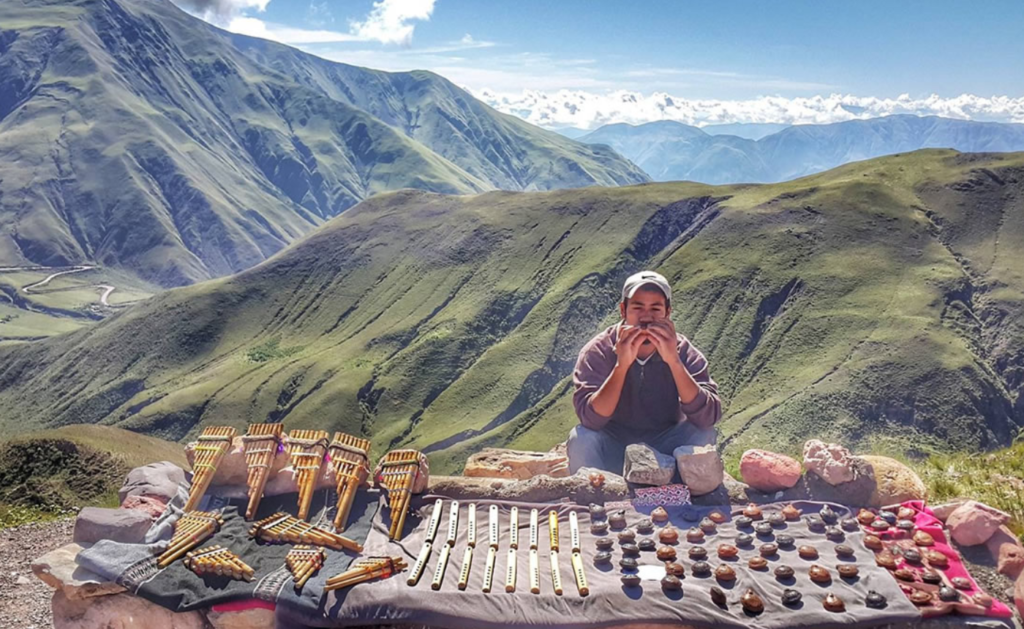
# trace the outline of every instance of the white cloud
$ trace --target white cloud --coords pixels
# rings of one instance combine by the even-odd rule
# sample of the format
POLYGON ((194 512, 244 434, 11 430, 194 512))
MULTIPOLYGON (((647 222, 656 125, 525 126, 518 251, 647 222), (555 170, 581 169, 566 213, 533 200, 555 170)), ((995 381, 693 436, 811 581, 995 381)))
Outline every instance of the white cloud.
POLYGON ((250 9, 254 9, 260 12, 264 12, 270 0, 174 0, 180 7, 208 21, 214 22, 228 19, 250 9))
POLYGON ((365 20, 351 22, 351 32, 361 39, 378 41, 385 44, 395 44, 408 45, 411 41, 415 26, 411 21, 428 21, 433 11, 435 0, 378 0, 373 7, 365 20))
POLYGON ((286 44, 300 44, 333 43, 363 40, 349 33, 326 30, 300 29, 264 21, 257 18, 245 16, 239 16, 231 19, 225 26, 226 30, 236 33, 275 41, 286 44))
POLYGON ((894 99, 837 94, 789 98, 778 96, 766 96, 741 100, 688 99, 663 92, 644 93, 621 90, 600 93, 582 90, 524 90, 517 92, 504 92, 492 89, 470 89, 475 96, 500 111, 518 116, 534 124, 551 128, 571 126, 588 129, 611 123, 639 124, 659 120, 673 120, 697 126, 742 122, 763 122, 797 124, 821 124, 904 113, 920 115, 937 115, 952 118, 1024 123, 1024 97, 995 96, 985 97, 967 94, 947 99, 934 94, 925 98, 911 98, 907 93, 894 99))

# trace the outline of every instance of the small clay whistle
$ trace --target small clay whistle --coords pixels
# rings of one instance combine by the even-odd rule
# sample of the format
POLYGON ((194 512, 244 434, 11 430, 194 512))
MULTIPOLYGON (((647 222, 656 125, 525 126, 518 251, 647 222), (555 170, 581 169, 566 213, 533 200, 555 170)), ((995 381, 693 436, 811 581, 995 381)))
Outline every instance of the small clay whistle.
POLYGON ((922 556, 920 552, 917 548, 907 548, 902 550, 902 554, 905 560, 909 563, 915 564, 919 564, 922 560, 922 556))
POLYGON ((855 553, 854 549, 850 546, 845 544, 837 544, 834 549, 838 557, 842 558, 846 558, 853 557, 855 553))
POLYGON ((595 564, 607 564, 611 562, 612 557, 612 553, 609 551, 600 551, 595 554, 593 560, 595 564))
POLYGON ((862 508, 858 513, 856 517, 859 523, 865 526, 869 526, 875 519, 875 514, 868 510, 862 508))
POLYGON ((705 577, 711 574, 712 570, 710 564, 705 561, 695 561, 691 568, 691 571, 694 576, 705 577))
POLYGON ((620 543, 633 542, 636 538, 636 533, 632 530, 629 529, 618 532, 617 536, 620 543))
POLYGON ((911 520, 915 519, 916 515, 916 511, 908 507, 900 507, 897 512, 897 519, 902 520, 911 520))
POLYGON ((705 536, 704 532, 698 528, 690 528, 687 532, 686 537, 687 541, 692 543, 696 543, 704 541, 705 536))
POLYGON ((679 536, 678 530, 671 526, 667 526, 658 532, 658 539, 663 544, 674 544, 678 542, 679 536))
POLYGON ((756 614, 763 612, 764 608, 764 604, 762 600, 754 590, 748 588, 741 598, 741 603, 745 611, 749 613, 756 614))
POLYGON ((968 578, 962 577, 953 577, 951 580, 951 584, 956 588, 962 590, 968 590, 973 588, 972 584, 968 578))
POLYGON ((735 523, 738 528, 746 528, 751 526, 753 521, 751 517, 745 516, 739 516, 735 519, 735 523))
POLYGON ((798 549, 798 553, 801 558, 810 560, 817 559, 819 555, 817 550, 813 546, 805 545, 801 545, 798 549))
POLYGON ((786 565, 781 565, 776 567, 774 571, 776 578, 780 579, 788 579, 793 577, 795 573, 794 569, 790 566, 786 565))
POLYGON ((691 546, 688 551, 688 558, 695 560, 702 560, 706 559, 708 554, 706 548, 699 546, 691 546))
POLYGON ((602 536, 607 534, 609 529, 608 522, 604 521, 597 521, 591 523, 590 530, 591 534, 598 536, 602 536))
POLYGON ((729 518, 721 512, 717 510, 713 510, 713 511, 709 513, 707 517, 713 522, 717 524, 721 524, 725 522, 729 518))
POLYGON ((832 541, 837 542, 845 540, 845 533, 839 528, 834 526, 826 527, 825 534, 826 538, 832 541))
POLYGON ((948 559, 945 554, 936 550, 928 550, 924 556, 930 565, 942 568, 948 567, 948 559))
POLYGON ((884 547, 881 539, 874 535, 866 535, 864 539, 864 546, 872 550, 882 550, 884 547))
POLYGON ((679 563, 675 562, 667 562, 665 565, 666 573, 675 576, 679 577, 683 577, 685 573, 685 569, 683 565, 679 563))
POLYGON ((934 546, 934 538, 928 532, 918 530, 913 536, 913 540, 916 545, 921 546, 934 546))
POLYGON ((786 534, 780 534, 776 536, 775 541, 780 547, 785 548, 792 548, 795 544, 795 539, 793 536, 786 534))
POLYGON ((933 570, 925 570, 921 575, 922 581, 929 584, 936 585, 943 583, 943 578, 941 574, 933 570))
POLYGON ((833 593, 830 592, 826 597, 823 602, 825 609, 832 612, 841 612, 845 610, 845 604, 840 598, 833 593))
POLYGON ((790 606, 798 604, 801 600, 802 596, 800 592, 794 589, 786 588, 781 595, 781 599, 784 605, 790 606))
POLYGON ((889 569, 895 569, 897 565, 897 559, 893 554, 885 550, 884 552, 878 553, 875 558, 878 566, 889 569))
POLYGON ((718 546, 717 551, 719 557, 725 559, 732 558, 737 556, 739 552, 738 548, 732 545, 728 544, 722 544, 718 546))
POLYGON ((634 570, 638 568, 638 563, 636 559, 632 557, 623 557, 619 562, 620 567, 627 570, 634 570))
POLYGON ((941 601, 950 602, 954 602, 960 600, 960 594, 955 589, 945 585, 939 586, 938 596, 941 601))
POLYGON ((828 506, 826 504, 819 512, 819 516, 823 521, 827 523, 832 524, 838 521, 838 514, 828 506))
POLYGON ((682 583, 678 577, 670 574, 668 574, 661 579, 661 585, 664 590, 674 591, 682 589, 682 583))
POLYGON ((710 594, 712 602, 716 605, 724 608, 727 604, 727 599, 725 594, 723 590, 717 586, 712 586, 710 589, 710 594))
POLYGON ((788 504, 782 509, 781 513, 786 520, 797 520, 803 512, 792 504, 788 504))
POLYGON ((759 546, 759 551, 762 556, 768 557, 772 556, 776 554, 778 550, 778 545, 775 543, 766 543, 759 546))
POLYGON ((768 560, 761 556, 752 556, 748 561, 748 565, 751 569, 758 570, 762 570, 766 568, 768 564, 768 560))
POLYGON ((639 575, 634 573, 628 573, 622 575, 620 579, 623 585, 630 588, 639 586, 641 582, 641 579, 639 575))
POLYGON ((640 551, 650 552, 651 551, 655 551, 657 547, 655 540, 648 538, 642 538, 636 543, 640 551))
POLYGON ((669 515, 667 511, 661 505, 651 512, 651 518, 654 522, 663 523, 669 521, 669 515))
POLYGON ((642 534, 647 535, 652 533, 654 529, 654 525, 651 519, 648 518, 644 518, 637 523, 635 527, 638 533, 642 534))
POLYGON ((932 594, 924 590, 915 590, 911 592, 909 597, 912 602, 917 605, 928 605, 932 600, 932 594))
POLYGON ((860 526, 856 519, 851 518, 847 518, 842 520, 840 524, 843 530, 850 532, 853 532, 859 530, 860 526))
POLYGON ((657 549, 657 558, 662 561, 672 561, 676 559, 676 552, 674 548, 670 546, 662 546, 657 549))
POLYGON ((592 522, 594 520, 604 519, 606 516, 606 510, 604 506, 597 504, 592 503, 588 506, 592 522))
POLYGON ((608 521, 613 528, 620 529, 624 528, 626 525, 626 521, 625 512, 622 510, 617 510, 608 514, 608 521))
POLYGON ((823 567, 815 564, 809 567, 809 576, 812 581, 816 583, 826 583, 831 582, 832 579, 830 573, 823 567))
POLYGON ((775 527, 782 527, 785 523, 786 519, 784 515, 780 513, 771 513, 765 518, 770 524, 775 527))
POLYGON ((763 521, 755 524, 754 529, 757 534, 761 536, 769 536, 773 534, 773 527, 769 522, 763 521))
POLYGON ((627 542, 620 545, 621 550, 625 556, 639 556, 639 549, 638 545, 632 542, 627 542))
POLYGON ((838 564, 836 567, 837 571, 842 578, 851 579, 857 577, 859 572, 858 567, 854 564, 838 564))
POLYGON ((699 524, 700 529, 707 534, 711 534, 717 531, 717 526, 714 521, 708 518, 703 518, 699 524))
POLYGON ((607 537, 601 537, 596 539, 595 544, 598 550, 611 550, 614 544, 614 542, 611 538, 607 537))
POLYGON ((886 607, 887 603, 887 600, 885 596, 871 589, 865 598, 865 602, 868 607, 879 609, 886 607))
POLYGON ((715 577, 722 581, 731 581, 735 580, 736 576, 735 570, 730 565, 722 564, 715 569, 715 577))
POLYGON ((753 520, 760 520, 762 517, 762 511, 759 506, 754 503, 750 503, 743 509, 743 515, 752 519, 753 520))
POLYGON ((902 581, 908 582, 912 582, 916 580, 916 573, 913 569, 905 568, 899 568, 894 571, 893 574, 896 578, 902 581))
POLYGON ((736 538, 736 544, 739 546, 747 546, 752 544, 754 540, 752 536, 746 533, 739 533, 736 538))

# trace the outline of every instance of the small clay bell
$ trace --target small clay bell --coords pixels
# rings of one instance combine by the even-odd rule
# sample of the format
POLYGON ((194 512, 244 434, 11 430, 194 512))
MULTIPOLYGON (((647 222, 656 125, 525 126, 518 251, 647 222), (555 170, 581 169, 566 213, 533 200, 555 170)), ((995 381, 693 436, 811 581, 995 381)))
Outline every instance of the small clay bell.
POLYGON ((707 517, 713 522, 717 524, 721 524, 725 522, 729 518, 721 512, 717 510, 713 510, 713 511, 709 513, 707 517))
POLYGON ((718 546, 717 551, 719 557, 724 559, 733 558, 737 556, 739 552, 738 548, 732 545, 728 544, 722 544, 718 546))
POLYGON ((636 559, 632 557, 623 557, 619 562, 620 568, 627 570, 634 570, 638 568, 638 563, 636 559))
POLYGON ((752 544, 754 540, 753 536, 746 533, 741 533, 737 535, 735 542, 739 546, 748 546, 752 544))
POLYGON ((781 548, 792 548, 795 544, 795 539, 793 536, 786 534, 780 534, 776 536, 775 541, 781 548))
POLYGON ((652 533, 654 529, 654 525, 651 519, 645 518, 638 522, 635 526, 637 532, 641 534, 647 535, 652 533))
POLYGON ((766 543, 759 546, 759 551, 762 556, 769 557, 775 555, 778 551, 778 545, 775 543, 766 543))
POLYGON ((752 519, 753 520, 758 520, 762 518, 762 511, 759 506, 754 503, 750 503, 743 509, 743 515, 752 519))
POLYGON ((823 567, 816 564, 809 567, 809 576, 812 581, 816 583, 826 583, 831 582, 832 579, 830 573, 823 567))
POLYGON ((620 545, 623 555, 628 556, 639 556, 639 548, 637 544, 632 542, 627 542, 620 545))
POLYGON ((610 564, 612 557, 612 553, 609 551, 600 551, 595 554, 593 560, 595 564, 610 564))
POLYGON ((735 580, 736 576, 735 570, 730 566, 726 564, 721 564, 715 570, 715 577, 722 581, 731 581, 735 580))
POLYGON ((657 558, 662 561, 672 561, 676 559, 676 552, 674 548, 670 546, 662 546, 657 549, 657 558))
POLYGON ((897 565, 897 559, 893 554, 885 550, 884 552, 878 553, 875 558, 878 566, 889 569, 895 569, 897 565))
POLYGON ((866 535, 864 539, 864 546, 872 550, 880 550, 884 548, 883 544, 880 538, 874 535, 866 535))
POLYGON ((623 585, 630 588, 639 586, 641 582, 641 579, 639 575, 634 573, 628 573, 622 575, 620 579, 623 585))
POLYGON ((699 524, 700 529, 707 534, 711 534, 717 531, 717 525, 713 521, 708 518, 703 518, 699 524))
POLYGON ((780 511, 786 520, 797 520, 803 512, 792 504, 788 504, 780 511))
POLYGON ((646 552, 655 551, 657 547, 655 540, 648 538, 641 538, 637 543, 639 550, 646 552))
POLYGON ((710 594, 712 602, 716 605, 720 607, 725 607, 727 604, 727 599, 726 595, 722 589, 717 586, 712 586, 710 589, 710 594))
POLYGON ((667 511, 661 505, 651 512, 651 518, 654 522, 661 523, 666 523, 669 519, 669 515, 667 511))
POLYGON ((793 589, 785 588, 781 596, 781 600, 784 605, 791 606, 798 604, 801 600, 802 596, 800 592, 793 589))
POLYGON ((617 536, 620 543, 633 542, 636 538, 636 533, 632 530, 629 529, 618 532, 617 536))
POLYGON ((871 589, 865 598, 865 602, 868 607, 879 609, 883 608, 887 606, 887 600, 885 596, 871 589))
POLYGON ((845 533, 839 528, 834 526, 826 527, 825 534, 826 538, 831 541, 837 542, 845 540, 845 533))
POLYGON ((875 519, 875 514, 869 510, 862 508, 858 513, 856 517, 859 523, 865 526, 869 526, 875 519))
POLYGON ((925 570, 921 575, 922 581, 929 584, 936 585, 943 583, 943 578, 941 574, 933 570, 925 570))
POLYGON ((914 564, 921 564, 922 556, 919 550, 915 548, 907 548, 902 550, 902 554, 906 562, 914 564))
POLYGON ((764 611, 764 603, 757 593, 752 589, 747 589, 741 598, 741 604, 746 612, 754 614, 758 614, 764 611))
POLYGON ((832 524, 838 521, 838 514, 832 509, 828 505, 824 505, 819 512, 819 516, 825 523, 832 524))
POLYGON ((970 580, 964 577, 954 577, 950 580, 953 587, 962 590, 967 590, 972 589, 973 586, 970 580))
POLYGON ((790 566, 786 565, 781 565, 776 567, 774 571, 775 577, 781 580, 784 579, 788 579, 793 577, 795 573, 794 569, 790 566))
POLYGON ((751 526, 753 522, 753 519, 749 517, 744 515, 745 516, 739 516, 735 519, 735 523, 738 528, 746 528, 751 526))
POLYGON ((762 570, 766 568, 768 564, 768 560, 761 556, 752 556, 748 561, 748 567, 755 570, 762 570))
POLYGON ((840 544, 835 546, 835 551, 837 556, 841 558, 846 558, 853 557, 855 553, 854 549, 850 546, 845 544, 840 544))
POLYGON ((712 570, 710 564, 705 561, 695 561, 691 567, 691 571, 694 576, 701 577, 705 577, 711 574, 712 570))
POLYGON ((819 517, 815 515, 810 515, 805 517, 805 522, 809 530, 813 532, 823 532, 826 526, 823 520, 819 517))
POLYGON ((623 529, 626 525, 626 518, 624 510, 617 510, 609 513, 608 516, 608 520, 611 526, 616 529, 623 529))
POLYGON ((842 520, 840 524, 843 530, 850 532, 858 531, 860 527, 859 523, 855 519, 851 518, 847 518, 842 520))
POLYGON ((818 558, 818 552, 815 547, 807 545, 801 545, 798 549, 798 553, 801 558, 813 560, 818 558))
POLYGON ((928 550, 924 556, 928 563, 933 566, 944 568, 948 566, 948 559, 945 554, 936 550, 928 550))
POLYGON ((595 544, 598 550, 611 550, 614 544, 614 542, 611 538, 607 537, 601 537, 596 539, 595 544))
POLYGON ((845 611, 845 604, 840 598, 833 593, 829 592, 823 602, 825 609, 832 612, 840 612, 845 611))
POLYGON ((688 551, 688 557, 693 560, 703 560, 707 558, 707 552, 706 548, 699 546, 691 546, 688 551))
POLYGON ((948 602, 954 602, 960 600, 960 594, 955 589, 945 585, 939 586, 938 596, 941 601, 948 602))
POLYGON ((658 539, 663 544, 674 544, 678 542, 679 536, 678 530, 671 526, 667 526, 658 532, 658 539))
POLYGON ((916 545, 921 546, 934 546, 934 538, 928 532, 918 530, 913 536, 913 540, 916 545))
POLYGON ((836 567, 837 571, 842 578, 851 579, 858 576, 859 570, 855 564, 849 563, 851 564, 838 564, 836 567))
POLYGON ((685 569, 683 565, 679 563, 675 562, 667 562, 665 565, 666 573, 678 577, 683 577, 685 573, 685 569))
POLYGON ((916 579, 916 571, 905 567, 897 569, 892 574, 899 580, 907 582, 914 582, 916 579))
POLYGON ((705 536, 704 532, 698 528, 690 528, 687 532, 686 537, 687 541, 691 543, 696 543, 704 541, 705 536))
POLYGON ((608 534, 609 527, 608 522, 603 521, 591 522, 590 531, 592 535, 598 536, 602 536, 608 534))
POLYGON ((682 583, 678 577, 670 574, 668 574, 661 579, 661 585, 664 590, 673 591, 680 590, 682 587, 682 583))
POLYGON ((771 513, 765 518, 772 526, 776 527, 780 527, 784 525, 786 520, 784 515, 780 513, 771 513))
POLYGON ((909 597, 912 602, 917 605, 924 605, 929 604, 932 600, 932 594, 924 590, 918 590, 916 589, 910 593, 909 597))
POLYGON ((588 508, 592 520, 598 520, 606 518, 606 510, 604 506, 597 504, 591 503, 588 508))

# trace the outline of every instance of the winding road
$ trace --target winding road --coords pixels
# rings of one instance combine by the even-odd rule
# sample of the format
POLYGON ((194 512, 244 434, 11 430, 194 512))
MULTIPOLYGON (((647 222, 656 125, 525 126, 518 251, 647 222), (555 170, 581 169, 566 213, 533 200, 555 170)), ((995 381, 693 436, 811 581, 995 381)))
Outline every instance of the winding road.
MULTIPOLYGON (((45 278, 39 281, 24 285, 19 289, 26 294, 31 294, 34 289, 38 289, 47 285, 56 278, 65 275, 92 270, 98 268, 93 265, 80 265, 71 267, 52 267, 30 266, 0 267, 0 273, 25 271, 34 272, 52 272, 45 278)), ((92 286, 101 290, 98 299, 100 305, 109 308, 117 308, 109 303, 110 296, 116 290, 115 286, 107 284, 97 284, 92 286)), ((68 290, 66 289, 54 289, 58 290, 68 290)))

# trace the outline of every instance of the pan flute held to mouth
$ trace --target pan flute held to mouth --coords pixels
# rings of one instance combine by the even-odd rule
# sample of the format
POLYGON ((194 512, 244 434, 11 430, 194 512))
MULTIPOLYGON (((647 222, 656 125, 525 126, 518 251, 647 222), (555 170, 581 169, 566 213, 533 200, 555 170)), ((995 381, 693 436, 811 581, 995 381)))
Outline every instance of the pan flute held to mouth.
POLYGON ((337 550, 349 550, 355 552, 362 552, 363 548, 361 544, 345 537, 315 526, 284 512, 280 512, 254 523, 249 532, 249 537, 269 543, 286 543, 321 546, 337 550))
POLYGON ((336 513, 333 523, 336 532, 344 532, 358 487, 364 483, 369 475, 369 459, 370 441, 340 432, 336 432, 328 450, 331 465, 335 475, 338 498, 336 513))
POLYGON ((376 481, 387 490, 391 522, 389 533, 390 539, 394 540, 400 538, 408 512, 413 486, 419 470, 419 461, 421 454, 417 450, 406 449, 390 451, 385 455, 380 464, 381 470, 376 481))
POLYGON ((205 548, 187 553, 185 560, 185 566, 200 576, 208 575, 225 576, 237 580, 252 581, 254 577, 254 570, 246 564, 235 554, 229 550, 218 545, 205 548))
POLYGON ((202 512, 195 511, 184 514, 175 522, 173 535, 167 548, 157 559, 158 568, 164 568, 200 544, 218 531, 223 524, 223 519, 217 514, 210 512, 202 512))
POLYGON ((287 445, 287 449, 296 478, 298 489, 298 519, 307 521, 311 503, 318 479, 321 475, 322 467, 328 444, 328 432, 320 430, 294 430, 289 433, 287 445))
POLYGON ((193 476, 188 499, 183 508, 184 512, 191 511, 197 506, 211 483, 217 468, 224 455, 229 451, 236 433, 236 429, 227 425, 217 427, 207 427, 198 438, 198 443, 194 449, 193 476))
POLYGON ((285 560, 286 566, 293 576, 294 587, 296 591, 301 590, 310 577, 322 568, 327 555, 323 548, 306 545, 298 545, 290 550, 285 560))
POLYGON ((249 425, 246 435, 242 437, 248 475, 247 481, 249 501, 246 510, 245 517, 248 521, 254 518, 263 495, 264 489, 268 479, 270 468, 279 448, 284 424, 276 423, 259 423, 249 425))

